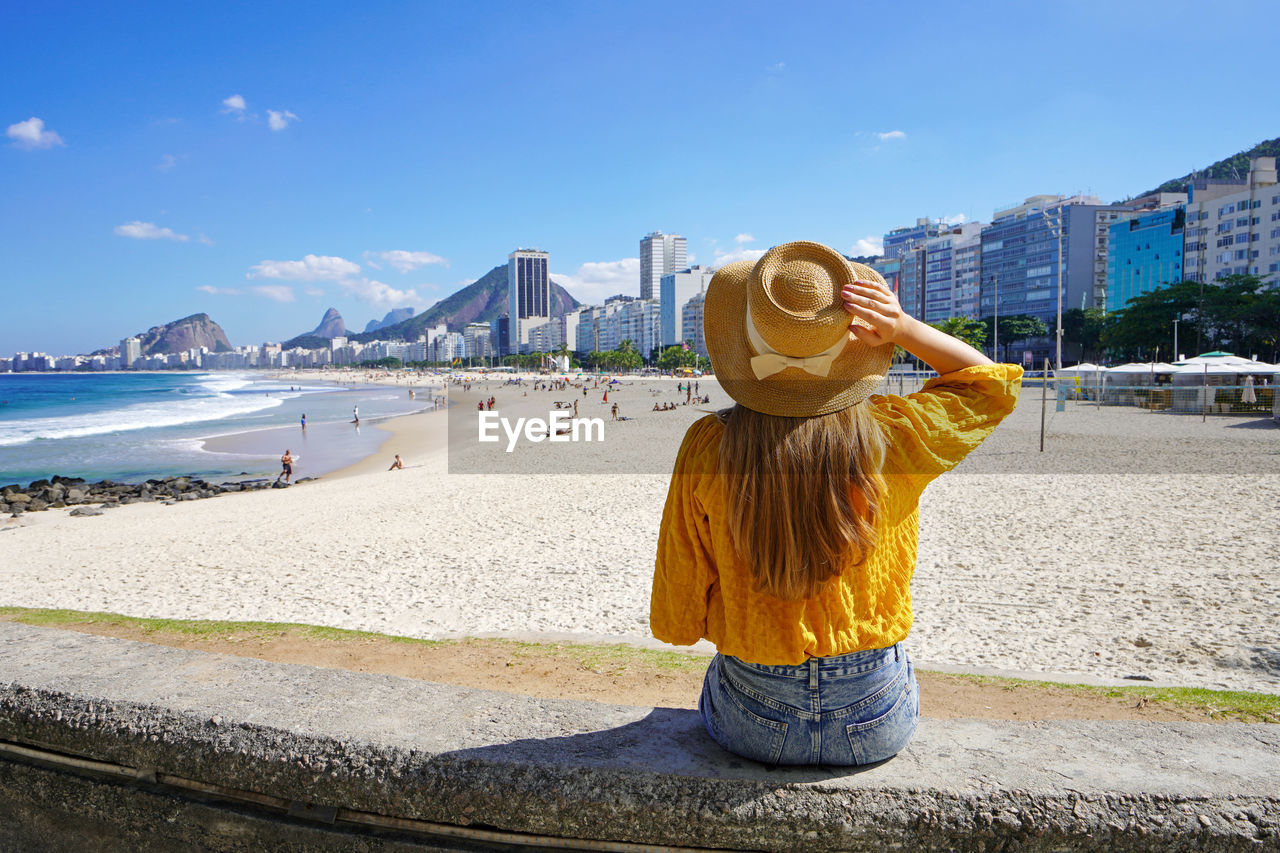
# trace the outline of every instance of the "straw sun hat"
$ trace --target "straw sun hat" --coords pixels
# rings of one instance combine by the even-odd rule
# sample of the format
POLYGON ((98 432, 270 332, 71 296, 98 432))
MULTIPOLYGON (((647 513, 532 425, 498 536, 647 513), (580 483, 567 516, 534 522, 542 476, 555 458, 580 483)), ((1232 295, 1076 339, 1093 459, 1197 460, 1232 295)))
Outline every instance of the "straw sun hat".
POLYGON ((756 262, 742 261, 723 266, 711 279, 704 298, 704 336, 718 383, 736 402, 752 410, 771 415, 808 417, 840 411, 868 397, 884 378, 892 360, 893 344, 873 348, 858 341, 849 330, 851 321, 864 326, 844 309, 840 289, 856 280, 884 282, 880 275, 867 266, 850 262, 837 251, 816 243, 800 241, 775 246, 756 262))

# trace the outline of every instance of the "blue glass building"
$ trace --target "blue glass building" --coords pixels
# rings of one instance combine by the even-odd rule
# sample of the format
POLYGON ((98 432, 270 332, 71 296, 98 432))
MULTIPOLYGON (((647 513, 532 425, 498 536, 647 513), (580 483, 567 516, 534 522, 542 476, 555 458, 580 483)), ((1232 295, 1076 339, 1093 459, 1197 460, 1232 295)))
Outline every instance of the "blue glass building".
POLYGON ((1132 219, 1115 223, 1109 227, 1107 269, 1106 310, 1110 312, 1123 309, 1130 299, 1183 280, 1183 255, 1186 206, 1177 206, 1135 215, 1132 219))

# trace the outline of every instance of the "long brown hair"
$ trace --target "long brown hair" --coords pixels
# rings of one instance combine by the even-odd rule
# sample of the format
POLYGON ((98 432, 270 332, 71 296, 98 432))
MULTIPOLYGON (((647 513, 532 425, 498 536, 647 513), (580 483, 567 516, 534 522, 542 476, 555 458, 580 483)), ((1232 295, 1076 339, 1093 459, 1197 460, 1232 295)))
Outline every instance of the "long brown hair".
POLYGON ((719 451, 720 471, 728 476, 725 483, 729 530, 737 552, 750 569, 756 589, 790 601, 812 597, 851 560, 855 566, 864 562, 876 545, 875 522, 885 496, 885 482, 881 473, 885 452, 885 437, 867 405, 860 403, 832 414, 810 417, 788 417, 763 414, 739 405, 717 413, 725 428, 719 451))

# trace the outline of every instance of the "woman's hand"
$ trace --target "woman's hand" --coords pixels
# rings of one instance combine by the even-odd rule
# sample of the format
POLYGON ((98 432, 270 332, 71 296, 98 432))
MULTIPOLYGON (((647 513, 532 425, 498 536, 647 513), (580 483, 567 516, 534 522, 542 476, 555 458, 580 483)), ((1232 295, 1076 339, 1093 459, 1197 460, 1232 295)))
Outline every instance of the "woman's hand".
POLYGON ((850 330, 861 343, 873 347, 899 342, 914 320, 902 308, 896 295, 886 285, 872 281, 855 281, 843 288, 841 293, 846 311, 868 324, 871 328, 857 323, 850 323, 850 330))
POLYGON ((845 309, 856 318, 865 321, 871 329, 853 322, 850 326, 851 333, 862 343, 874 347, 893 342, 927 363, 940 375, 971 366, 993 364, 983 354, 966 343, 912 317, 903 310, 896 295, 885 285, 878 282, 856 281, 841 290, 845 309))

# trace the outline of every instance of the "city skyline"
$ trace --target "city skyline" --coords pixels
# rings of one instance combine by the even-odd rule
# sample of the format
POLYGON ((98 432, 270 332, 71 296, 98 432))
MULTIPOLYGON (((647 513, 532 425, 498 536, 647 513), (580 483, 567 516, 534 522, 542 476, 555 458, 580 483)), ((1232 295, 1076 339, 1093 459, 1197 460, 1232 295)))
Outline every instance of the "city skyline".
MULTIPOLYGON (((501 263, 515 246, 537 245, 551 252, 550 276, 586 304, 641 291, 637 240, 655 230, 686 236, 690 263, 716 266, 791 239, 813 239, 852 255, 877 252, 882 234, 924 216, 989 222, 993 211, 1033 194, 1089 192, 1109 203, 1275 136, 1247 86, 1218 87, 1193 69, 1230 66, 1235 79, 1266 80, 1266 56, 1222 32, 1192 32, 1177 23, 1190 4, 963 9, 938 4, 913 29, 908 51, 888 37, 903 20, 891 12, 820 3, 793 20, 764 4, 669 6, 694 39, 674 38, 668 23, 582 2, 476 10, 432 4, 359 9, 321 2, 300 19, 285 11, 148 8, 87 12, 57 5, 3 13, 12 42, 0 65, 9 84, 0 94, 1 248, 7 304, 0 321, 0 351, 86 352, 179 317, 208 312, 238 346, 305 332, 331 304, 356 328, 406 304, 420 311, 501 263), (815 49, 814 16, 836 30, 869 34, 854 52, 815 49), (520 103, 539 132, 517 135, 492 120, 520 103), (654 121, 652 91, 676 92, 675 109, 654 121), (1162 44, 1162 61, 1125 59, 1147 43, 1162 44), (1194 105, 1230 117, 1230 123, 1194 120, 1194 105), (516 33, 527 35, 522 53, 510 50, 516 33)), ((1265 5, 1228 2, 1223 13, 1246 19, 1265 5)))

